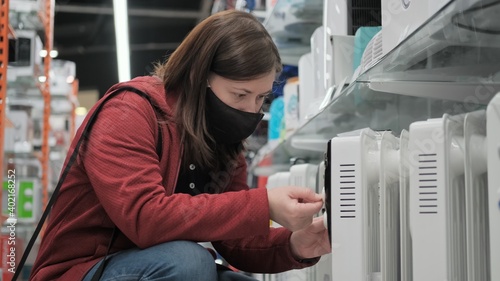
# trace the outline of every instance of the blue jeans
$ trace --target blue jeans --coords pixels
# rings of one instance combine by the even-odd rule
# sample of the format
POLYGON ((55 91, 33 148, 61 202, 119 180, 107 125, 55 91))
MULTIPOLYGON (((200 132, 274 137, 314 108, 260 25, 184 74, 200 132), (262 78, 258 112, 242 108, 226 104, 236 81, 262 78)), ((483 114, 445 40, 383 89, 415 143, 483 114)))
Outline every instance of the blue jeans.
MULTIPOLYGON (((217 270, 213 257, 208 250, 196 243, 188 241, 172 241, 141 250, 137 248, 122 251, 114 254, 110 257, 100 281, 134 281, 139 280, 172 281, 176 280, 183 281, 248 281, 256 279, 234 272, 227 270, 217 270)), ((82 281, 90 281, 92 277, 102 261, 90 269, 82 281)))

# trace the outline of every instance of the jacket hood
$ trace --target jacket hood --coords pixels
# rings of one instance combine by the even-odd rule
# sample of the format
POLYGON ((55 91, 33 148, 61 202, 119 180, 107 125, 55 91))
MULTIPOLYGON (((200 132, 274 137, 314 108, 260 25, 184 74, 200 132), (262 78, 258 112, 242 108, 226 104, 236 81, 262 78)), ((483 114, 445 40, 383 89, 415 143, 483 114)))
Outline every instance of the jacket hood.
POLYGON ((137 89, 149 95, 155 104, 171 118, 174 114, 175 107, 177 96, 175 93, 166 93, 162 80, 156 76, 139 76, 129 81, 118 83, 112 86, 106 93, 106 95, 120 88, 127 87, 132 87, 137 89))

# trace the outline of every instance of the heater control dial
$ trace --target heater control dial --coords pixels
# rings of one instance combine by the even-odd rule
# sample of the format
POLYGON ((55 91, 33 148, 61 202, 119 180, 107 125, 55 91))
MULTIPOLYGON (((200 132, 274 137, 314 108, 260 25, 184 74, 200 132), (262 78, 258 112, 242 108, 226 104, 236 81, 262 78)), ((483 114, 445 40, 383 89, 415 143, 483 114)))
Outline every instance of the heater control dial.
POLYGON ((323 214, 323 223, 325 228, 328 229, 328 216, 326 212, 323 214))

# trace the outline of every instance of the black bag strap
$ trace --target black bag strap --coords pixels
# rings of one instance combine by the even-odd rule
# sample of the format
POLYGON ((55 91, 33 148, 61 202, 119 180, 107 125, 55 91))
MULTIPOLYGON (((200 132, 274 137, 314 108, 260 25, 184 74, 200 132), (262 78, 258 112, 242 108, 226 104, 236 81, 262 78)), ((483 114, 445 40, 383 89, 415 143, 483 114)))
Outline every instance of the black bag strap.
MULTIPOLYGON (((155 111, 157 115, 165 116, 164 111, 157 105, 153 101, 149 95, 140 90, 129 86, 118 88, 104 97, 104 99, 97 107, 89 119, 71 155, 69 160, 62 173, 50 199, 39 221, 35 230, 28 243, 21 259, 12 279, 12 281, 16 281, 19 276, 33 246, 45 222, 56 199, 63 182, 68 174, 78 155, 79 149, 84 140, 88 137, 89 132, 93 125, 98 114, 101 110, 104 104, 110 99, 123 91, 131 91, 147 99, 155 111)), ((107 252, 102 265, 101 275, 106 263, 106 259, 111 247, 119 232, 119 230, 116 226, 113 231, 112 237, 108 246, 107 252)), ((161 126, 158 124, 158 139, 156 151, 161 161, 162 149, 162 137, 161 126)), ((97 280, 101 277, 99 276, 97 280)))
POLYGON ((108 258, 109 252, 120 231, 119 231, 118 227, 114 227, 113 230, 112 236, 109 242, 107 250, 105 255, 101 263, 92 277, 91 281, 99 281, 107 264, 109 260, 108 258))

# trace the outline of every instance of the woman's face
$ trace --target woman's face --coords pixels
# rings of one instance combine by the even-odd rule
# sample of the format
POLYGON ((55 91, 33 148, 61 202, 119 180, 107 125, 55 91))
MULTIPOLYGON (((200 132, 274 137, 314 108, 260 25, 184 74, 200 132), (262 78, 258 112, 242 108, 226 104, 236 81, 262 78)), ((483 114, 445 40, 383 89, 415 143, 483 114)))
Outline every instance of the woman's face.
POLYGON ((213 73, 210 74, 208 80, 209 86, 218 98, 226 104, 236 109, 247 112, 256 113, 260 110, 267 95, 272 94, 272 87, 275 80, 275 73, 274 71, 259 78, 246 81, 237 81, 228 79, 213 73))

